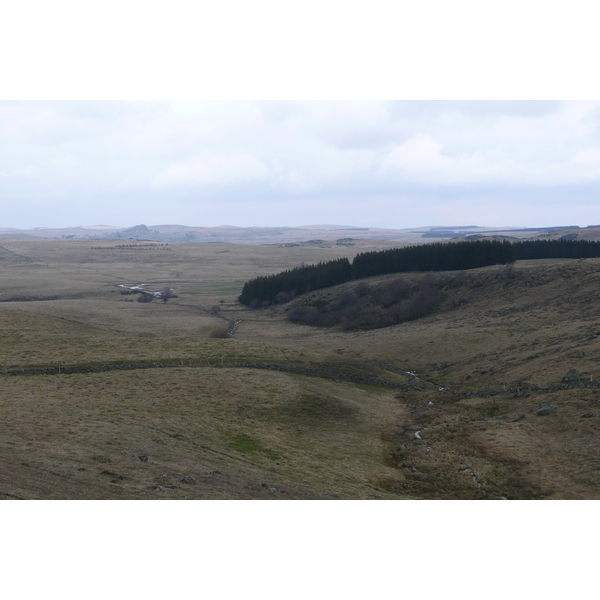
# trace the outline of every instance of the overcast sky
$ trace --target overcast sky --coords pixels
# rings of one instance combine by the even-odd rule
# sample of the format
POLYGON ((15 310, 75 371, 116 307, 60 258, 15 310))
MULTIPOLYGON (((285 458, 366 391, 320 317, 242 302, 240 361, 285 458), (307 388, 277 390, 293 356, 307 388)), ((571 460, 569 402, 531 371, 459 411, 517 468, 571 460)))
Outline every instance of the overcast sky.
POLYGON ((159 224, 261 226, 327 224, 401 228, 430 225, 546 226, 600 224, 600 102, 504 101, 346 101, 244 101, 180 102, 6 101, 0 103, 0 178, 1 226, 22 228, 102 224, 128 226, 140 223, 159 224))

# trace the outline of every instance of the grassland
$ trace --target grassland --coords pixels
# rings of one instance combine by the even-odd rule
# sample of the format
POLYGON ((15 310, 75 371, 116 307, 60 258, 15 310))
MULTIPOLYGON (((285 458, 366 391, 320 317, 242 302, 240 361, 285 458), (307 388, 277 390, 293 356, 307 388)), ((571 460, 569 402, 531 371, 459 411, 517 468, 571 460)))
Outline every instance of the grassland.
MULTIPOLYGON (((234 303, 246 278, 386 246, 390 244, 364 241, 357 245, 247 246, 219 243, 170 245, 166 247, 118 249, 119 242, 76 240, 2 240, 0 306, 0 405, 3 417, 0 432, 0 498, 120 498, 124 499, 223 498, 305 499, 312 498, 600 498, 599 414, 600 305, 597 299, 600 259, 517 262, 515 272, 497 266, 471 271, 461 286, 448 291, 439 311, 418 321, 370 331, 346 331, 298 325, 285 320, 289 305, 251 311, 234 303), (144 305, 120 291, 119 284, 142 284, 153 290, 174 287, 178 298, 144 305), (210 333, 228 322, 239 322, 232 337, 212 339, 210 333), (548 402, 557 411, 540 417, 535 410, 548 402), (577 381, 562 381, 571 368, 580 373, 577 381), (90 367, 90 372, 68 372, 68 367, 90 367), (156 362, 168 368, 143 368, 156 362), (218 314, 210 309, 222 300, 218 314)), ((338 291, 329 288, 303 298, 304 303, 331 297, 338 291)), ((374 285, 392 276, 371 279, 374 285)))

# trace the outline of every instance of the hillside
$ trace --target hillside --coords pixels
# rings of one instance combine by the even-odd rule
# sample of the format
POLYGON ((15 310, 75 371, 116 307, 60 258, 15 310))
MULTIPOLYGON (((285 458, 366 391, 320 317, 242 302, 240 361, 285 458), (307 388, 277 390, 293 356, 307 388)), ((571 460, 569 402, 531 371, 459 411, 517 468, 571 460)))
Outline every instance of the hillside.
POLYGON ((329 244, 352 245, 367 241, 392 242, 396 245, 418 244, 451 239, 557 239, 562 238, 592 240, 600 239, 600 226, 581 227, 577 226, 524 228, 479 226, 462 226, 398 228, 359 227, 344 225, 315 225, 291 227, 242 227, 225 225, 214 227, 178 225, 174 224, 152 225, 139 224, 129 227, 118 227, 103 225, 77 227, 20 229, 0 228, 0 238, 21 239, 76 239, 139 240, 170 243, 230 243, 256 245, 269 244, 329 244))
MULTIPOLYGON (((167 251, 166 247, 119 246, 119 242, 93 240, 3 240, 8 263, 1 262, 0 327, 4 342, 0 356, 3 426, 0 430, 0 498, 135 498, 139 499, 228 498, 297 499, 509 498, 600 498, 598 359, 600 355, 600 259, 522 261, 514 269, 498 266, 470 270, 442 289, 443 299, 429 316, 387 327, 353 330, 297 324, 286 319, 294 304, 251 310, 234 303, 245 278, 256 273, 274 273, 304 261, 352 257, 358 248, 342 246, 235 246, 227 244, 184 244, 167 251), (146 284, 150 290, 173 286, 179 296, 166 302, 143 304, 118 290, 124 284, 146 284), (222 339, 211 337, 215 329, 233 332, 222 339), (537 414, 546 403, 550 414, 537 414)), ((353 282, 297 298, 305 305, 330 301, 358 284, 353 282)), ((397 276, 389 275, 364 280, 371 286, 383 285, 397 276)), ((425 275, 411 272, 402 276, 416 285, 425 275)))

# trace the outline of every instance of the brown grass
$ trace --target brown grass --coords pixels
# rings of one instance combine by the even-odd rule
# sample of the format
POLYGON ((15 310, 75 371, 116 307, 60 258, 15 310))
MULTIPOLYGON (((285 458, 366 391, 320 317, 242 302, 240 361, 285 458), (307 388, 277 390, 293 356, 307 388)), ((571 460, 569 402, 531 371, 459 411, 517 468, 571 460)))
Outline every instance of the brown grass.
MULTIPOLYGON (((498 266, 472 271, 463 286, 449 290, 441 310, 423 319, 380 330, 351 332, 292 324, 285 320, 286 305, 251 312, 233 303, 245 279, 307 262, 356 253, 357 247, 245 247, 222 244, 174 245, 170 253, 91 251, 97 241, 3 240, 7 262, 0 264, 4 296, 61 296, 57 300, 0 303, 0 368, 163 361, 181 364, 180 368, 64 375, 1 376, 0 496, 11 498, 478 498, 600 498, 599 390, 580 388, 539 393, 525 388, 560 384, 568 369, 578 368, 583 381, 599 380, 600 340, 600 259, 518 262, 514 278, 498 266), (411 378, 381 368, 417 372, 412 389, 401 391, 265 370, 215 368, 231 363, 260 362, 324 368, 406 382, 411 378), (143 306, 118 292, 118 283, 150 283, 152 289, 175 287, 178 299, 143 306), (224 329, 224 321, 209 311, 223 298, 222 316, 240 322, 230 339, 211 338, 211 332, 224 329), (542 418, 533 411, 545 402, 557 407, 556 413, 542 418), (179 481, 186 475, 196 478, 196 484, 179 481)), ((321 297, 333 296, 336 290, 321 290, 321 297)))

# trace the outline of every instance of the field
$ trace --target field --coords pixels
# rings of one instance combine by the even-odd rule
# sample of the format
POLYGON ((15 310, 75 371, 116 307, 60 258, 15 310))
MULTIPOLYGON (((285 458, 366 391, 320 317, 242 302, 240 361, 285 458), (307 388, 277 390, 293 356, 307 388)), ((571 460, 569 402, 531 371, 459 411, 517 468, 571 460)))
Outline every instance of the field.
MULTIPOLYGON (((295 246, 213 243, 149 245, 141 241, 2 239, 0 251, 0 331, 3 341, 0 352, 2 426, 0 430, 0 497, 32 499, 395 499, 414 498, 467 499, 600 498, 599 414, 600 305, 597 294, 600 277, 600 259, 523 261, 512 270, 497 266, 470 271, 459 286, 445 290, 444 303, 430 316, 385 328, 357 332, 295 324, 285 319, 289 305, 251 311, 235 302, 246 279, 300 265, 391 247, 392 242, 361 240, 352 245, 305 243, 295 246), (165 302, 140 303, 120 285, 142 285, 154 292, 170 286, 178 296, 165 302), (556 410, 545 416, 536 411, 546 403, 556 410), (212 335, 227 328, 235 330, 222 340, 212 335)), ((309 304, 331 299, 340 290, 328 288, 300 299, 309 304)), ((373 286, 394 276, 370 279, 373 286)), ((415 272, 405 277, 416 281, 423 276, 415 272)))

